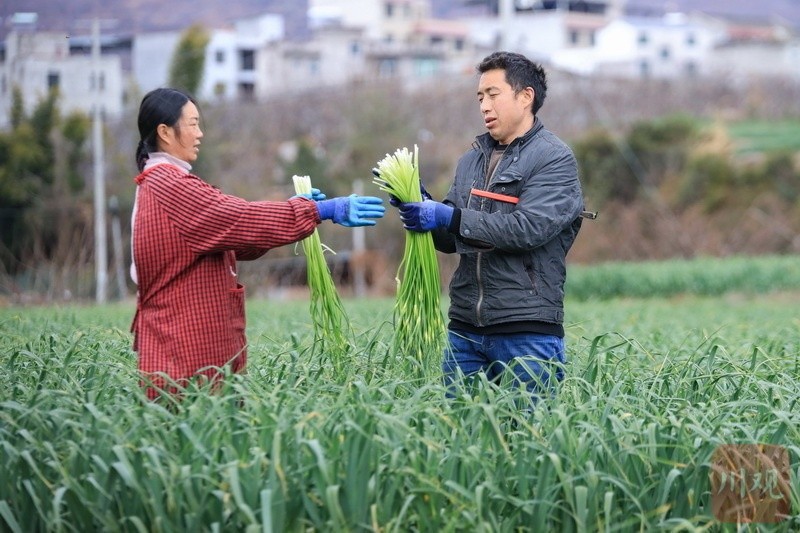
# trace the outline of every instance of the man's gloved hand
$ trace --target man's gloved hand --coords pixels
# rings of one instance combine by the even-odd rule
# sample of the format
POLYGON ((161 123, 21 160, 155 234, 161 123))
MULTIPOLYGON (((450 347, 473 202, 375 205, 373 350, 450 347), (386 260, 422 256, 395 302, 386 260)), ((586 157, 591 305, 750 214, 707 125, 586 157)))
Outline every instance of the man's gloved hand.
POLYGON ((326 199, 326 195, 316 188, 312 188, 310 194, 298 194, 290 198, 304 197, 317 202, 321 201, 326 199))
POLYGON ((353 194, 347 197, 339 197, 328 200, 323 200, 316 203, 321 220, 331 220, 335 223, 348 227, 367 226, 372 226, 376 224, 375 219, 383 217, 385 210, 382 198, 367 196, 360 196, 353 194))
POLYGON ((418 232, 426 232, 435 229, 449 226, 453 216, 454 208, 445 204, 428 199, 421 202, 415 202, 400 204, 399 209, 401 219, 403 222, 405 229, 418 232))

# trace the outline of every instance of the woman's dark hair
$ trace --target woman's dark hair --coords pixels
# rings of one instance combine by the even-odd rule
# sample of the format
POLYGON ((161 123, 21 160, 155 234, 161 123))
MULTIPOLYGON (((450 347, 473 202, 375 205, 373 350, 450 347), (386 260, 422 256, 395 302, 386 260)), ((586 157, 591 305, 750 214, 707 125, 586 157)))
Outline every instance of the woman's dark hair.
POLYGON ((482 74, 490 70, 500 69, 505 70, 506 81, 517 93, 530 86, 534 91, 534 100, 531 111, 535 115, 542 106, 546 96, 547 89, 546 76, 543 68, 519 53, 500 51, 491 54, 483 59, 477 67, 477 71, 482 74))
POLYGON ((135 156, 138 169, 142 172, 150 152, 157 151, 157 128, 161 123, 171 127, 176 127, 181 116, 183 107, 190 101, 197 105, 193 97, 181 90, 170 88, 158 88, 149 92, 144 96, 140 105, 138 117, 138 126, 140 137, 135 156))

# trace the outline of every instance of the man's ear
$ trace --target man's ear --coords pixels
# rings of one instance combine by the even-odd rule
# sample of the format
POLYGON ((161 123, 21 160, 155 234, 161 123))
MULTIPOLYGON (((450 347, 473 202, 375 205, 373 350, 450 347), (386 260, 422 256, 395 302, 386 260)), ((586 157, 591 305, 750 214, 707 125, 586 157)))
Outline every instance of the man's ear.
POLYGON ((535 97, 535 92, 533 88, 531 87, 526 87, 522 92, 523 97, 526 98, 525 106, 530 105, 532 108, 535 97))

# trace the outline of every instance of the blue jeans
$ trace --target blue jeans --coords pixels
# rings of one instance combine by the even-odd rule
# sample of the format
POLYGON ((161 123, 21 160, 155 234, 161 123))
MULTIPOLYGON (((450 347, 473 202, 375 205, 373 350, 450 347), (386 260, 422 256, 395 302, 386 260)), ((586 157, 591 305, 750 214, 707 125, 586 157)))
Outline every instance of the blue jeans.
POLYGON ((564 339, 559 336, 528 333, 487 335, 482 335, 461 331, 448 330, 449 349, 444 350, 443 371, 445 385, 451 390, 459 371, 468 377, 483 371, 489 381, 499 382, 505 369, 513 372, 513 384, 518 387, 524 386, 534 396, 538 396, 545 391, 552 392, 556 383, 564 378, 563 366, 566 361, 564 339), (555 382, 551 381, 551 373, 554 373, 555 382))

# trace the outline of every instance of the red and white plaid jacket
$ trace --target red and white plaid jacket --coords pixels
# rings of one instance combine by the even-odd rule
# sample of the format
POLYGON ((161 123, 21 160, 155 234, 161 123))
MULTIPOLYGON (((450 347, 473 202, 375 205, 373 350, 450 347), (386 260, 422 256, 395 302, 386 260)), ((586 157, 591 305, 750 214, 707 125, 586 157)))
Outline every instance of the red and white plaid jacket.
POLYGON ((134 267, 138 287, 136 312, 131 329, 134 335, 134 350, 138 352, 139 366, 148 397, 154 398, 159 394, 149 383, 159 388, 169 387, 160 372, 182 385, 193 376, 203 375, 213 381, 219 377, 218 368, 230 364, 234 372, 242 372, 246 363, 244 288, 236 279, 236 260, 255 260, 272 248, 299 241, 311 234, 320 221, 316 206, 306 198, 296 198, 281 202, 249 202, 237 197, 224 194, 199 178, 172 164, 159 164, 146 169, 135 180, 138 185, 132 240, 134 267))

